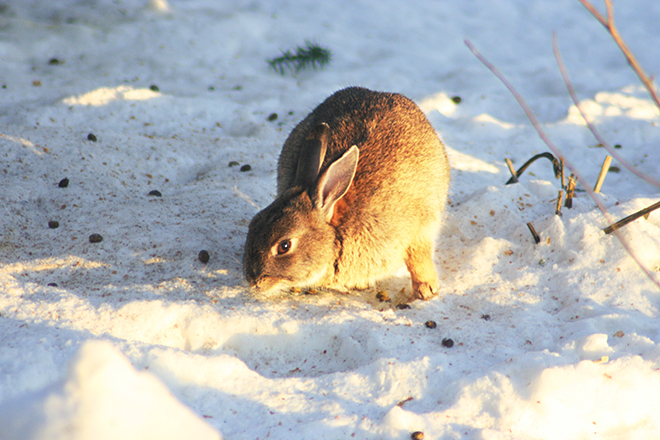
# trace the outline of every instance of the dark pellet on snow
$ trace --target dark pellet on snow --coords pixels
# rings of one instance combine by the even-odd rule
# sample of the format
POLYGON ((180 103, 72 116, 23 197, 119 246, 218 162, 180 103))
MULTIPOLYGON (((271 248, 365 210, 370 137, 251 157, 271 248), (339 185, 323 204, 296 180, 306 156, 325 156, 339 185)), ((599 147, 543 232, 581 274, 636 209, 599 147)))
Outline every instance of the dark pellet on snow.
POLYGON ((488 321, 491 320, 491 316, 488 314, 483 314, 482 316, 481 314, 481 319, 486 320, 484 321, 488 321))
POLYGON ((454 343, 454 342, 452 339, 448 338, 444 338, 442 341, 442 345, 445 347, 449 348, 453 347, 454 343))
POLYGON ((151 196, 162 197, 162 193, 160 191, 156 190, 153 190, 148 193, 148 196, 151 196))
POLYGON ((431 320, 430 320, 425 323, 425 326, 430 329, 435 329, 437 326, 436 322, 431 320))
POLYGON ((400 310, 411 309, 411 306, 408 304, 399 304, 395 307, 400 310))
POLYGON ((48 224, 49 228, 54 229, 58 228, 59 226, 59 222, 52 220, 48 222, 48 224))
POLYGON ((239 164, 239 162, 235 161, 230 161, 228 165, 230 167, 238 166, 239 164))
POLYGON ((376 298, 380 301, 383 302, 390 301, 390 298, 386 291, 380 291, 376 294, 376 298))
POLYGON ((58 184, 58 185, 60 188, 64 188, 68 187, 69 181, 69 179, 67 178, 63 178, 58 184))
POLYGON ((205 264, 209 262, 210 256, 207 250, 201 250, 198 255, 198 257, 199 261, 205 264))
POLYGON ((103 237, 99 234, 95 234, 97 233, 90 235, 89 238, 90 243, 98 243, 102 241, 103 239, 103 237))
POLYGON ((47 286, 52 287, 58 287, 57 283, 48 283, 47 286))
POLYGON ((244 164, 246 165, 241 166, 240 171, 242 172, 246 172, 251 170, 251 166, 248 164, 244 164))
POLYGON ((273 121, 277 120, 278 116, 278 114, 276 113, 272 113, 268 116, 267 120, 272 122, 273 121))
POLYGON ((153 84, 150 87, 151 90, 157 92, 159 91, 159 87, 157 85, 153 84))
POLYGON ((460 104, 462 102, 462 98, 459 96, 455 96, 451 98, 454 103, 456 104, 460 104))
POLYGON ((89 133, 87 137, 88 140, 91 141, 95 142, 97 141, 97 137, 92 133, 89 133))

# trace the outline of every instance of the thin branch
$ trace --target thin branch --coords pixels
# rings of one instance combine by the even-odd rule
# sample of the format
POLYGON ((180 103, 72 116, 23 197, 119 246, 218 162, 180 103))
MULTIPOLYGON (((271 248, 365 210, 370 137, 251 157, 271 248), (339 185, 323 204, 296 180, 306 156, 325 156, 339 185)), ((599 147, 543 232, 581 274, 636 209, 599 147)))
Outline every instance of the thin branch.
POLYGON ((560 71, 569 94, 575 105, 585 121, 589 129, 598 141, 608 152, 616 160, 626 169, 638 177, 655 186, 660 187, 660 180, 654 178, 640 171, 617 153, 604 139, 593 124, 588 118, 578 100, 575 90, 569 77, 558 46, 557 41, 556 34, 553 32, 553 49, 560 71))
POLYGON ((514 173, 512 164, 510 164, 510 160, 506 158, 512 177, 504 184, 507 185, 518 182, 518 179, 527 168, 535 161, 540 158, 545 158, 551 161, 553 165, 553 171, 556 179, 560 179, 562 170, 562 166, 560 161, 555 158, 551 153, 546 152, 535 155, 531 158, 516 171, 514 173))
POLYGON ((562 215, 561 210, 563 200, 564 192, 561 190, 558 191, 558 196, 557 201, 555 207, 555 214, 559 216, 561 216, 562 215))
POLYGON ((566 199, 565 204, 566 208, 570 209, 572 208, 572 204, 576 183, 576 179, 575 174, 571 173, 571 174, 568 179, 568 182, 566 188, 566 199))
POLYGON ((536 231, 531 222, 529 222, 528 221, 527 226, 530 231, 534 240, 535 244, 539 244, 541 240, 539 235, 536 231))
POLYGON ((509 181, 507 181, 506 185, 510 184, 511 183, 517 183, 518 181, 517 174, 513 166, 512 161, 508 158, 506 158, 505 161, 510 172, 512 176, 509 181))
POLYGON ((595 193, 599 193, 612 161, 612 157, 608 155, 607 155, 604 161, 597 179, 597 181, 594 187, 594 191, 595 193))
POLYGON ((606 5, 607 13, 607 18, 605 19, 588 0, 579 0, 591 13, 607 30, 612 36, 633 69, 649 92, 659 110, 660 108, 660 100, 653 85, 652 81, 645 73, 643 69, 623 40, 619 32, 614 23, 614 15, 611 0, 604 0, 606 5))
POLYGON ((634 221, 640 217, 645 217, 649 215, 653 211, 660 208, 660 201, 654 204, 620 220, 614 224, 602 230, 607 234, 609 234, 614 231, 634 221))
POLYGON ((268 60, 267 61, 270 67, 277 71, 282 75, 284 75, 286 67, 293 73, 297 73, 310 66, 314 69, 318 67, 323 67, 329 63, 331 59, 331 54, 330 50, 326 49, 311 41, 305 41, 305 47, 299 46, 295 49, 295 54, 290 50, 283 52, 281 56, 268 60))
MULTIPOLYGON (((573 165, 569 162, 552 142, 541 127, 537 119, 521 95, 505 77, 500 73, 498 69, 476 50, 472 44, 467 40, 464 42, 477 58, 503 83, 516 99, 526 114, 532 124, 541 138, 555 155, 556 157, 563 158, 565 165, 577 178, 601 211, 608 223, 612 224, 611 218, 603 204, 589 186, 585 184, 585 180, 573 165)), ((629 245, 623 240, 618 231, 614 231, 617 237, 626 251, 651 281, 660 289, 660 281, 656 280, 651 273, 641 262, 633 252, 629 245)))
MULTIPOLYGON (((580 0, 580 1, 592 14, 603 26, 607 27, 607 21, 600 13, 596 8, 587 1, 580 0)), ((612 16, 610 15, 609 14, 609 10, 608 12, 608 16, 612 16)))

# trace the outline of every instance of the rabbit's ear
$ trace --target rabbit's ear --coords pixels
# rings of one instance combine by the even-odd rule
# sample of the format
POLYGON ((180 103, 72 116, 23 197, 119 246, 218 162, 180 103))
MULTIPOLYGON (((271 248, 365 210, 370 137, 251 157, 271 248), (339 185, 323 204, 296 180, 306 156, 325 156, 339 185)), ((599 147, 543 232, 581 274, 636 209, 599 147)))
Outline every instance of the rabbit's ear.
POLYGON ((294 182, 294 186, 301 186, 305 188, 310 188, 317 180, 320 168, 323 162, 326 152, 329 135, 329 126, 325 123, 321 123, 314 128, 307 137, 301 149, 294 182))
POLYGON ((357 146, 353 145, 350 149, 345 152, 341 157, 332 163, 326 171, 319 179, 316 189, 314 202, 316 207, 322 211, 328 221, 332 216, 335 203, 345 195, 349 188, 353 180, 357 166, 359 157, 359 150, 357 146))

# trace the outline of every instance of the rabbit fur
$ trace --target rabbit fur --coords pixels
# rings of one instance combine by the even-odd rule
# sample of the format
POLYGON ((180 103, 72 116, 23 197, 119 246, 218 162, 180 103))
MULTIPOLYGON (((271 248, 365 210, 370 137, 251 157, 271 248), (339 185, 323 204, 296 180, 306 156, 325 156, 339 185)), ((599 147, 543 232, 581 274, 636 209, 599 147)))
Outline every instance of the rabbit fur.
POLYGON ((409 99, 399 94, 376 92, 352 86, 330 96, 293 129, 283 146, 278 164, 277 198, 250 221, 243 262, 244 274, 250 286, 263 291, 271 291, 291 287, 325 287, 333 289, 363 289, 405 264, 411 276, 413 291, 411 299, 429 299, 438 292, 439 284, 433 260, 434 243, 440 227, 442 210, 446 204, 450 175, 447 157, 442 143, 422 111, 409 99))

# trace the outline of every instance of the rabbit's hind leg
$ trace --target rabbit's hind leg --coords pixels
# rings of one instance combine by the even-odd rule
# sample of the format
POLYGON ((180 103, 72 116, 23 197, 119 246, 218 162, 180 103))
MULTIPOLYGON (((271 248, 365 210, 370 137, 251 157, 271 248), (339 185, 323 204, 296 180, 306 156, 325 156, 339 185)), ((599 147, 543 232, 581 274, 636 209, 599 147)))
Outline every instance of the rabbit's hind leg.
POLYGON ((411 299, 414 300, 418 299, 427 300, 431 298, 437 294, 439 290, 439 284, 435 267, 433 261, 433 241, 429 239, 424 239, 420 237, 418 241, 410 245, 406 252, 405 263, 411 276, 413 290, 411 299))

